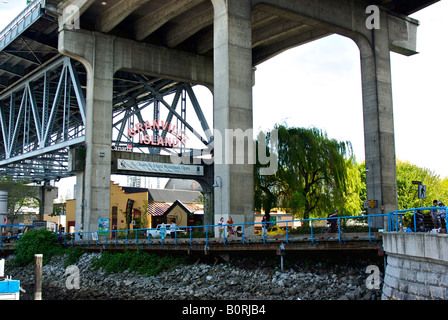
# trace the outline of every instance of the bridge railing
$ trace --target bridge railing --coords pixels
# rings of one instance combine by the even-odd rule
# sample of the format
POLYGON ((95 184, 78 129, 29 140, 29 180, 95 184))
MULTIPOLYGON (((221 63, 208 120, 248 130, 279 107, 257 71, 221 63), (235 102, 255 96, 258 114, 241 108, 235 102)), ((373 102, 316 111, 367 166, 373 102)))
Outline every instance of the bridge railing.
MULTIPOLYGON (((355 216, 344 216, 329 218, 322 218, 300 219, 260 222, 187 226, 177 226, 173 237, 169 240, 170 225, 166 225, 166 234, 158 236, 153 235, 157 228, 131 229, 69 233, 57 233, 59 243, 68 246, 111 245, 162 244, 172 244, 176 245, 183 244, 195 245, 199 243, 209 246, 217 242, 228 245, 236 241, 245 244, 257 242, 269 245, 272 241, 283 241, 289 244, 304 237, 317 244, 322 237, 343 243, 350 234, 359 233, 368 234, 368 240, 372 242, 376 241, 376 232, 383 232, 382 228, 373 227, 372 222, 377 218, 385 219, 386 231, 405 231, 404 216, 411 211, 413 218, 414 230, 418 230, 418 221, 416 212, 426 210, 442 210, 447 211, 447 207, 424 207, 410 209, 393 211, 386 214, 382 214, 355 216), (336 221, 336 232, 329 233, 329 221, 336 221), (222 228, 222 236, 218 238, 219 228, 222 228), (231 228, 232 234, 228 233, 231 228)), ((7 236, 0 236, 0 249, 3 242, 19 239, 21 235, 11 235, 7 236)), ((23 225, 7 225, 7 227, 23 228, 23 225)), ((445 213, 445 224, 447 218, 445 213)))
POLYGON ((446 230, 447 221, 448 219, 446 214, 448 207, 442 207, 439 206, 435 207, 425 207, 406 209, 393 211, 388 213, 389 216, 388 221, 388 231, 423 232, 438 232, 441 230, 439 228, 446 230), (440 225, 438 224, 434 225, 433 217, 430 215, 434 212, 440 213, 440 225), (407 214, 412 214, 411 218, 410 216, 406 217, 407 214), (429 211, 429 213, 423 213, 423 211, 429 211))
POLYGON ((41 14, 41 8, 45 7, 45 0, 35 0, 27 6, 21 13, 2 30, 0 30, 0 50, 2 50, 9 44, 25 30, 39 18, 41 14))
POLYGON ((24 233, 27 229, 36 227, 33 225, 9 225, 5 224, 7 225, 0 225, 0 249, 4 248, 3 247, 3 244, 10 243, 18 242, 18 240, 24 233), (14 233, 10 234, 4 234, 3 231, 8 229, 9 227, 10 231, 12 228, 17 229, 17 234, 14 233), (19 230, 24 232, 18 232, 19 230))
POLYGON ((256 242, 269 245, 272 241, 281 240, 288 244, 292 243, 303 235, 313 243, 318 243, 319 239, 326 236, 334 241, 344 242, 344 237, 353 233, 359 233, 368 234, 368 239, 373 243, 376 239, 374 233, 383 230, 372 227, 372 219, 377 218, 392 218, 387 214, 377 214, 379 215, 345 216, 329 218, 320 218, 285 220, 277 221, 222 224, 187 226, 177 226, 173 236, 169 236, 170 225, 166 225, 166 234, 154 237, 154 232, 159 229, 153 228, 131 229, 69 233, 58 233, 58 242, 66 246, 113 245, 132 245, 145 244, 149 245, 158 244, 172 244, 177 245, 184 244, 195 245, 199 243, 209 246, 217 242, 228 245, 236 241, 246 245, 256 242), (329 233, 329 227, 326 223, 331 221, 336 221, 336 232, 329 233), (222 237, 218 237, 220 228, 222 228, 222 237), (230 227, 233 232, 229 233, 230 227))

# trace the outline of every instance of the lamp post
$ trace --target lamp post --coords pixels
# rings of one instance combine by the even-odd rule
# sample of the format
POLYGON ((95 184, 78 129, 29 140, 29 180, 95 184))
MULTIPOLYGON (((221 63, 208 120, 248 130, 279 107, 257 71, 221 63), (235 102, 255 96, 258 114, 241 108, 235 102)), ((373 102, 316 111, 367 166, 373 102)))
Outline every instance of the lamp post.
POLYGON ((219 198, 220 204, 220 214, 221 218, 223 214, 222 211, 222 179, 219 175, 217 176, 216 177, 214 183, 212 187, 215 188, 220 188, 220 200, 219 198), (219 182, 218 180, 219 178, 219 182))

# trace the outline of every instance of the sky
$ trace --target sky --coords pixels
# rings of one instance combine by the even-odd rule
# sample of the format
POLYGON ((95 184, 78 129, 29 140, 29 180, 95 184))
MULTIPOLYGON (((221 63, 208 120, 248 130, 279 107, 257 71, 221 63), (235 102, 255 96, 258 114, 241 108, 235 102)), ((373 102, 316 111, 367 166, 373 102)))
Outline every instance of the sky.
MULTIPOLYGON (((291 49, 257 66, 253 91, 253 121, 255 130, 271 130, 275 124, 284 123, 291 127, 316 127, 326 132, 329 138, 351 142, 356 159, 361 163, 364 159, 364 139, 362 113, 362 99, 359 49, 353 41, 338 35, 333 35, 328 37, 291 49)), ((445 16, 448 12, 448 1, 440 1, 410 16, 420 22, 417 35, 417 54, 409 57, 391 52, 392 81, 396 158, 402 161, 407 161, 420 167, 428 169, 442 177, 448 177, 448 125, 448 102, 446 98, 447 87, 448 61, 445 55, 448 51, 447 30, 444 23, 445 16)), ((26 0, 0 0, 0 31, 25 8, 26 0)), ((198 99, 211 125, 212 121, 212 100, 210 92, 204 88, 197 88, 198 99)))
MULTIPOLYGON (((362 115, 362 98, 359 50, 353 41, 338 35, 334 35, 287 51, 267 61, 257 67, 254 91, 254 127, 265 129, 272 127, 274 123, 286 122, 289 126, 304 127, 314 126, 327 132, 328 136, 338 140, 351 142, 358 162, 364 161, 364 137, 362 115)), ((391 52, 392 83, 394 116, 396 158, 430 170, 442 177, 448 177, 448 125, 448 102, 446 98, 447 87, 448 61, 446 54, 448 47, 447 34, 445 20, 448 13, 448 1, 441 1, 410 16, 420 21, 417 36, 417 54, 409 57, 391 52)))

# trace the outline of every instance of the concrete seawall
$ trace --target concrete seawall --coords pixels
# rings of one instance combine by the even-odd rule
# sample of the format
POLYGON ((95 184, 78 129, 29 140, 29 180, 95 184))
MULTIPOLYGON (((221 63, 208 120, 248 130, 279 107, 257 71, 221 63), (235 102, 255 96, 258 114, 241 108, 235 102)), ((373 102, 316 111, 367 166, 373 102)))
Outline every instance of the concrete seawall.
POLYGON ((384 250, 387 255, 387 263, 385 273, 383 288, 382 299, 385 300, 395 299, 400 300, 448 300, 448 234, 414 233, 406 233, 388 232, 383 234, 383 246, 384 250))

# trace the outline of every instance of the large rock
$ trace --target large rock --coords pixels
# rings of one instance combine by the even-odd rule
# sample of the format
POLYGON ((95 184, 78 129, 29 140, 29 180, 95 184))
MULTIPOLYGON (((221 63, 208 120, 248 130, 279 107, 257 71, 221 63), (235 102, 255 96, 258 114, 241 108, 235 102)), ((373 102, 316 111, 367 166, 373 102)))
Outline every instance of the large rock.
MULTIPOLYGON (((70 289, 66 287, 67 276, 64 257, 54 257, 43 269, 43 299, 51 300, 82 299, 165 299, 176 299, 180 300, 191 299, 231 299, 308 300, 380 300, 381 290, 367 290, 365 283, 367 276, 365 269, 372 262, 360 261, 354 266, 342 264, 331 268, 323 268, 318 264, 293 263, 290 268, 281 272, 276 266, 268 268, 263 260, 255 262, 243 259, 236 259, 226 263, 205 263, 185 265, 163 272, 156 276, 148 277, 135 273, 126 271, 120 274, 107 274, 103 271, 90 269, 90 263, 94 257, 99 257, 100 253, 86 253, 81 256, 76 264, 80 271, 80 289, 70 289)), ((28 292, 21 295, 22 299, 32 299, 34 283, 34 266, 12 267, 13 264, 6 262, 6 274, 21 281, 21 286, 28 292)))

